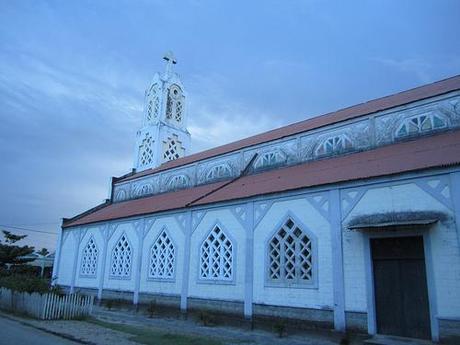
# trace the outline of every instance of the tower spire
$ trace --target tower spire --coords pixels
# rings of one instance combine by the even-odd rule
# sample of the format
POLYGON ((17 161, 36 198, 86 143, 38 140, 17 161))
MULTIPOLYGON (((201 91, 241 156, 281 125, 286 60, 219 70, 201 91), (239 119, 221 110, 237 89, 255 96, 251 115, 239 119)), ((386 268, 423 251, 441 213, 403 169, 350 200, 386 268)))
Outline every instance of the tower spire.
POLYGON ((173 65, 177 64, 177 61, 172 51, 167 51, 163 57, 163 58, 166 62, 165 73, 166 75, 170 75, 171 74, 173 69, 173 65))

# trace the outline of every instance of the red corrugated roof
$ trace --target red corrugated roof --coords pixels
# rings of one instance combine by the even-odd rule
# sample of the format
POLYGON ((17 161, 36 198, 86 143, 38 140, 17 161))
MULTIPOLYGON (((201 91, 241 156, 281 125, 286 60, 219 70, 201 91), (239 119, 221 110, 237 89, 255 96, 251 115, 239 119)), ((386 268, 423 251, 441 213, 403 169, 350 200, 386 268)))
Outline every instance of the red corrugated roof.
POLYGON ((402 173, 426 169, 460 164, 460 130, 382 147, 369 151, 362 152, 306 163, 300 165, 273 170, 258 174, 245 176, 230 183, 226 182, 217 183, 140 199, 111 204, 90 214, 73 221, 66 222, 63 226, 73 226, 170 210, 225 201, 247 198, 259 195, 269 194, 310 187, 402 173))
POLYGON ((306 120, 237 141, 162 164, 159 168, 149 169, 120 179, 116 182, 126 181, 165 170, 174 168, 191 163, 227 153, 251 146, 267 142, 339 122, 359 117, 427 98, 443 94, 460 89, 460 75, 450 78, 385 97, 377 99, 306 120))

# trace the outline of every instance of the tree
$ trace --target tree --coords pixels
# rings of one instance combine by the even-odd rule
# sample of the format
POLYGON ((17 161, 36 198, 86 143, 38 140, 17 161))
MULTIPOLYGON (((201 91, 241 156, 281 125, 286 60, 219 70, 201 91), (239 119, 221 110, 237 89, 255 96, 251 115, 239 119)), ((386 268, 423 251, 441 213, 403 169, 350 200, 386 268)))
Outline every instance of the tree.
POLYGON ((43 257, 46 257, 49 253, 48 249, 44 248, 40 249, 42 250, 36 252, 36 254, 37 254, 43 257))
POLYGON ((4 239, 4 241, 0 241, 0 267, 8 267, 8 265, 21 265, 35 260, 35 258, 26 258, 24 257, 31 254, 34 252, 35 248, 31 246, 20 246, 15 243, 27 237, 27 235, 16 235, 6 230, 2 230, 4 239))

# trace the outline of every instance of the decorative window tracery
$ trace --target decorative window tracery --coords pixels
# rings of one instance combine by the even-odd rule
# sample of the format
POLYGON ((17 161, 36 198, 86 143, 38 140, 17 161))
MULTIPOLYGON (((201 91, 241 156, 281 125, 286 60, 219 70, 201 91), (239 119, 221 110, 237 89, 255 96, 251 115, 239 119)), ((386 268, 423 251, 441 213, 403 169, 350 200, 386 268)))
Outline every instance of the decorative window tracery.
POLYGON ((340 134, 325 139, 320 143, 316 149, 316 155, 319 156, 334 154, 342 152, 349 150, 353 148, 353 144, 350 139, 346 134, 340 134))
POLYGON ((131 274, 132 257, 133 255, 132 248, 127 236, 126 233, 123 233, 117 242, 112 250, 110 272, 110 276, 116 278, 129 278, 131 274))
POLYGON ((211 168, 207 173, 206 176, 206 180, 209 181, 224 178, 230 177, 232 174, 230 167, 226 164, 221 164, 211 168))
POLYGON ((175 271, 175 247, 172 241, 167 234, 165 230, 163 230, 156 240, 152 246, 150 251, 149 270, 149 278, 162 279, 173 279, 175 271))
POLYGON ((283 153, 279 150, 275 150, 273 151, 265 152, 259 156, 254 165, 255 169, 262 169, 279 165, 285 163, 286 159, 286 157, 284 153, 283 153))
POLYGON ((184 154, 185 149, 182 147, 182 143, 177 139, 179 139, 177 135, 172 135, 172 137, 168 138, 167 142, 164 143, 164 150, 163 157, 164 161, 168 161, 177 159, 183 156, 184 154))
POLYGON ((98 254, 99 252, 95 241, 92 235, 83 250, 81 264, 80 275, 88 277, 95 277, 97 273, 97 266, 98 254))
POLYGON ((169 189, 169 190, 173 190, 180 189, 187 187, 189 183, 188 182, 189 180, 187 176, 185 175, 176 175, 171 178, 168 185, 169 189))
POLYGON ((231 241, 224 233, 219 226, 215 226, 213 230, 209 234, 202 244, 200 250, 200 278, 207 280, 218 280, 231 281, 233 278, 233 246, 231 241))
POLYGON ((269 263, 268 270, 268 281, 273 283, 290 284, 309 284, 313 282, 313 267, 315 258, 313 256, 313 245, 312 241, 302 229, 289 217, 287 220, 270 240, 268 246, 268 259, 269 263))
POLYGON ((139 148, 140 154, 139 153, 140 164, 141 166, 145 166, 150 165, 153 161, 153 139, 150 133, 146 133, 144 138, 139 148))
POLYGON ((152 119, 157 117, 159 113, 159 106, 160 104, 158 94, 158 90, 156 86, 156 84, 154 84, 150 89, 147 95, 150 98, 147 105, 147 120, 149 123, 152 119))
POLYGON ((418 115, 405 119, 399 127, 396 132, 396 137, 400 138, 418 134, 423 134, 437 129, 441 129, 447 127, 447 123, 445 119, 438 115, 434 114, 426 114, 422 115, 418 115))

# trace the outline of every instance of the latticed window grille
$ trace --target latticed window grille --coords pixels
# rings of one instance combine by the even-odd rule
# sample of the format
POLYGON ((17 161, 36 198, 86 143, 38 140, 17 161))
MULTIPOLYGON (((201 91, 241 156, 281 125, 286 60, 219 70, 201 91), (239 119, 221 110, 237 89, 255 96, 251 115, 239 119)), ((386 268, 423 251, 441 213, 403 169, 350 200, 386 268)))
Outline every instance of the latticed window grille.
POLYGON ((168 161, 177 159, 183 156, 184 148, 183 150, 182 144, 178 139, 178 135, 174 135, 170 138, 167 139, 169 140, 165 143, 165 147, 163 157, 165 161, 168 161))
POLYGON ((426 133, 434 130, 443 128, 447 127, 447 122, 441 117, 437 115, 433 114, 427 115, 420 115, 414 116, 404 120, 405 121, 401 124, 396 132, 396 137, 404 137, 417 134, 426 133))
POLYGON ((286 158, 284 154, 281 151, 277 150, 273 150, 275 151, 266 152, 261 155, 256 161, 254 165, 255 168, 258 169, 268 168, 269 167, 279 165, 285 162, 286 158))
POLYGON ((183 105, 181 101, 177 101, 176 104, 175 115, 175 119, 177 122, 181 122, 182 120, 183 105))
POLYGON ((288 219, 271 239, 268 245, 268 255, 269 259, 268 274, 269 281, 273 282, 289 284, 293 283, 306 284, 313 282, 313 266, 314 262, 313 253, 313 245, 311 240, 307 235, 292 219, 288 219))
POLYGON ((139 148, 140 152, 139 158, 140 160, 140 164, 141 166, 145 166, 151 164, 153 161, 153 140, 152 136, 148 133, 146 133, 146 135, 141 144, 139 148))
POLYGON ((233 247, 232 243, 217 225, 211 232, 201 245, 200 252, 200 278, 210 280, 224 280, 229 281, 233 279, 233 247))
POLYGON ((321 142, 318 146, 316 150, 316 155, 325 155, 343 152, 353 148, 353 144, 349 138, 346 134, 340 134, 326 139, 321 142))
POLYGON ((92 277, 96 276, 97 272, 97 266, 98 254, 99 252, 95 241, 93 237, 91 236, 83 250, 81 263, 81 267, 80 274, 83 276, 92 277))
POLYGON ((206 180, 212 180, 229 177, 231 176, 231 171, 228 165, 224 164, 220 165, 218 165, 211 168, 206 175, 206 180))
POLYGON ((149 278, 166 279, 173 279, 175 270, 175 247, 173 243, 164 230, 163 230, 151 248, 150 254, 149 269, 149 278))
POLYGON ((129 278, 131 274, 132 258, 133 255, 132 248, 125 233, 124 232, 115 245, 112 251, 111 259, 110 274, 111 277, 125 278, 129 278))

